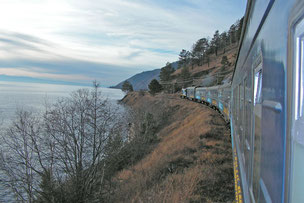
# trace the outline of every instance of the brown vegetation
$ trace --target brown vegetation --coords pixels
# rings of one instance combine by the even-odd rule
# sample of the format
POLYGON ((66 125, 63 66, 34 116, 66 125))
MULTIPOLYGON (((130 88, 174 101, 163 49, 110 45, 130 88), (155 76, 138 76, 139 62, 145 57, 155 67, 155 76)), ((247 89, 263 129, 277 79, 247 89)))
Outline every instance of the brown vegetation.
MULTIPOLYGON (((210 57, 210 62, 208 66, 208 63, 204 63, 203 65, 197 65, 189 66, 189 71, 191 74, 193 76, 200 75, 198 74, 206 71, 211 70, 211 71, 207 73, 213 75, 217 72, 221 70, 220 69, 222 66, 221 62, 222 56, 227 56, 228 60, 230 63, 230 64, 225 71, 232 71, 235 63, 238 50, 238 43, 237 43, 230 45, 225 51, 225 53, 223 53, 223 49, 219 50, 219 52, 217 56, 215 54, 211 54, 210 57)), ((173 74, 173 75, 177 75, 180 74, 182 69, 177 69, 173 74)))
POLYGON ((157 134, 159 142, 144 158, 133 165, 120 171, 112 180, 117 186, 111 195, 108 200, 114 202, 229 202, 233 201, 234 193, 231 144, 229 130, 226 128, 225 123, 218 113, 200 104, 178 98, 177 95, 168 95, 160 94, 153 97, 148 94, 129 93, 124 99, 124 102, 133 108, 141 108, 145 106, 157 109, 170 109, 170 116, 167 121, 157 134))

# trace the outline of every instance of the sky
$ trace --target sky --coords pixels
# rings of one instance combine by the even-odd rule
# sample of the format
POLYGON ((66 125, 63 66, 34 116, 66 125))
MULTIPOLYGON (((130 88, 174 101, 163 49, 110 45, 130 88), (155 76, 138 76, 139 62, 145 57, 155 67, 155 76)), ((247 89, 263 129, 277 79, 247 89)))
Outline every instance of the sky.
POLYGON ((178 60, 178 54, 183 49, 190 50, 194 42, 203 37, 212 37, 215 30, 227 31, 231 25, 245 14, 246 0, 100 0, 0 0, 0 81, 9 81, 87 85, 96 80, 100 82, 102 86, 109 86, 114 85, 140 72, 163 67, 166 63, 178 60))

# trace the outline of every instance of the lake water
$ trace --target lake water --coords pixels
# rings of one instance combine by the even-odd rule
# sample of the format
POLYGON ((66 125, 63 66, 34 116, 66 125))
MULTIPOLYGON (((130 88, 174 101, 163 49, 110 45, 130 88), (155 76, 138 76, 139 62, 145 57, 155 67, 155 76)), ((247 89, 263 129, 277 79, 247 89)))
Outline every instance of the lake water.
MULTIPOLYGON (((12 120, 14 119, 16 110, 21 109, 27 110, 36 111, 42 110, 46 102, 50 104, 54 102, 61 97, 67 97, 73 91, 83 88, 91 88, 87 86, 56 85, 50 84, 22 83, 10 82, 0 82, 0 136, 3 129, 8 127, 12 120)), ((115 89, 105 88, 101 88, 101 91, 104 97, 112 101, 119 100, 123 98, 125 94, 121 90, 115 89)), ((6 194, 4 189, 1 185, 1 180, 0 182, 0 202, 14 202, 12 197, 6 194)), ((1 179, 1 171, 0 173, 0 181, 1 179)))
MULTIPOLYGON (((6 125, 14 116, 17 109, 22 109, 37 110, 43 108, 45 102, 50 103, 54 102, 59 98, 68 96, 73 91, 83 88, 91 88, 88 86, 81 86, 61 85, 47 84, 27 83, 5 82, 0 82, 0 122, 6 125)), ((124 94, 120 89, 101 88, 101 91, 104 97, 110 100, 118 100, 123 98, 124 94)))

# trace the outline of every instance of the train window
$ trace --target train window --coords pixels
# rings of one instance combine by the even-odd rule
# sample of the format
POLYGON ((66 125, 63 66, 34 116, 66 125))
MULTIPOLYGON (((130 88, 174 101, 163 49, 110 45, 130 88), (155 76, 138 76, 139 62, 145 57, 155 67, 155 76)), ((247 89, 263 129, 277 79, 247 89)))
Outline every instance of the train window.
POLYGON ((240 90, 239 86, 237 86, 236 99, 236 114, 237 114, 236 116, 237 120, 236 125, 237 123, 236 132, 236 133, 239 138, 239 131, 240 117, 239 118, 240 113, 239 115, 240 109, 240 105, 239 107, 240 103, 240 95, 239 88, 240 90))
POLYGON ((260 70, 255 73, 254 84, 254 105, 256 105, 256 103, 261 103, 261 95, 262 79, 262 70, 260 70))
POLYGON ((304 164, 303 160, 304 152, 304 120, 303 109, 304 103, 303 99, 304 87, 304 18, 295 26, 294 47, 294 67, 293 80, 294 86, 293 91, 293 110, 291 138, 291 180, 290 184, 291 188, 290 198, 291 202, 304 202, 304 195, 303 191, 304 183, 304 177, 303 172, 304 164))
MULTIPOLYGON (((238 107, 237 109, 238 103, 237 104, 238 98, 238 87, 236 86, 234 90, 234 98, 233 96, 234 100, 234 107, 235 111, 233 112, 234 114, 234 118, 235 126, 237 126, 238 118, 237 119, 238 107)), ((236 127, 234 131, 235 135, 237 135, 237 129, 236 127)))
POLYGON ((221 88, 218 92, 218 98, 220 98, 221 100, 222 94, 222 90, 221 88))
POLYGON ((237 89, 237 115, 238 125, 239 127, 239 123, 240 117, 239 118, 240 115, 240 84, 237 89))
POLYGON ((252 184, 250 187, 250 189, 254 199, 257 200, 259 199, 259 194, 260 182, 259 184, 260 176, 260 168, 261 146, 261 127, 262 105, 261 106, 262 99, 262 62, 254 69, 253 76, 253 118, 252 116, 253 121, 253 125, 252 132, 254 136, 253 157, 253 161, 252 184))
POLYGON ((251 185, 251 181, 252 177, 251 173, 252 167, 251 163, 252 153, 252 142, 251 123, 251 110, 252 112, 251 103, 251 95, 252 81, 250 76, 245 78, 244 82, 245 100, 245 127, 246 125, 245 132, 245 150, 246 148, 245 156, 245 160, 247 161, 245 164, 245 168, 247 177, 247 181, 248 185, 251 185))
MULTIPOLYGON (((233 104, 234 107, 232 108, 236 109, 236 88, 235 86, 233 93, 233 99, 234 103, 233 104)), ((236 111, 233 111, 234 118, 234 122, 235 122, 236 116, 236 111)))
POLYGON ((244 113, 243 115, 244 109, 243 103, 244 99, 244 94, 243 87, 244 87, 243 80, 239 87, 239 116, 240 120, 239 123, 240 129, 239 133, 240 147, 241 155, 242 153, 243 163, 244 163, 244 133, 244 113))
POLYGON ((237 94, 238 90, 236 86, 234 93, 234 99, 235 103, 234 107, 236 110, 234 111, 235 117, 234 115, 236 122, 237 120, 237 98, 238 100, 237 94))
MULTIPOLYGON (((236 109, 236 96, 235 98, 236 92, 236 88, 234 88, 233 91, 233 109, 236 109)), ((233 113, 233 122, 235 122, 236 115, 235 111, 231 112, 233 113)))
POLYGON ((247 152, 246 137, 247 122, 246 111, 247 110, 246 107, 246 89, 247 77, 244 78, 243 87, 243 110, 242 115, 243 113, 243 140, 244 154, 243 159, 244 157, 244 165, 246 165, 245 161, 245 159, 246 161, 245 156, 247 152))

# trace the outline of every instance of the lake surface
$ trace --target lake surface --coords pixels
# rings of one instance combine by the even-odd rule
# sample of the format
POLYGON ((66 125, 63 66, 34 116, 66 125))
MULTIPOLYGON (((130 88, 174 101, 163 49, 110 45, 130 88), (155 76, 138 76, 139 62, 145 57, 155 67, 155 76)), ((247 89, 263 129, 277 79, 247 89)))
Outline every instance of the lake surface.
MULTIPOLYGON (((25 83, 9 82, 0 82, 0 122, 6 125, 14 118, 16 110, 19 109, 31 110, 36 111, 43 108, 46 102, 51 103, 55 102, 58 98, 63 97, 67 97, 73 91, 83 88, 92 88, 88 86, 57 85, 51 84, 25 83)), ((110 100, 118 100, 123 98, 125 94, 119 89, 101 88, 101 91, 104 97, 110 100)))
MULTIPOLYGON (((29 110, 38 112, 43 109, 46 102, 49 104, 53 103, 59 98, 63 97, 67 97, 72 92, 82 88, 92 88, 88 86, 55 85, 51 84, 23 83, 9 82, 0 82, 0 137, 3 131, 8 127, 15 116, 15 112, 19 109, 29 110)), ((101 91, 104 97, 116 104, 115 101, 123 98, 125 94, 119 89, 101 88, 101 91)), ((14 202, 12 196, 7 194, 0 182, 0 203, 5 202, 14 202)), ((2 175, 0 171, 0 180, 2 175)))

